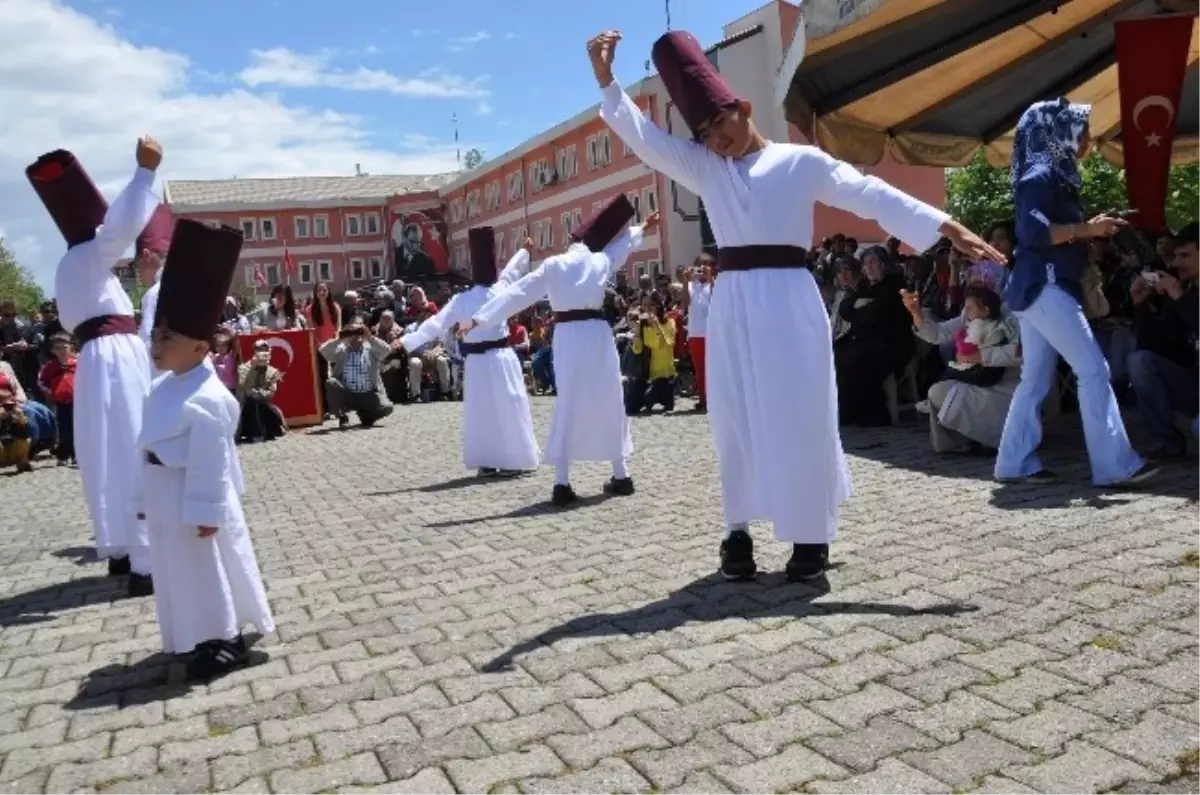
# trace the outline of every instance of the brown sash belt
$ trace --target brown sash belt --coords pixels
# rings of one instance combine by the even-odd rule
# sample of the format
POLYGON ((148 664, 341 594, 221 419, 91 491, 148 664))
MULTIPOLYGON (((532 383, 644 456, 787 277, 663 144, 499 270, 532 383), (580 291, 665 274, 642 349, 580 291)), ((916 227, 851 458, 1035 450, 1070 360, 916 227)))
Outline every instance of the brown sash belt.
POLYGON ((751 245, 719 248, 717 254, 718 272, 745 271, 760 269, 798 269, 807 267, 807 250, 801 247, 785 245, 751 245))
POLYGON ((147 451, 146 455, 146 459, 149 464, 157 466, 165 466, 161 460, 155 453, 151 451, 147 451))
POLYGON ((78 342, 80 349, 88 343, 96 339, 103 337, 123 334, 136 335, 138 330, 136 322, 133 316, 119 315, 102 315, 86 320, 75 327, 73 333, 78 342))
POLYGON ((574 310, 557 311, 553 315, 553 322, 557 324, 562 323, 578 322, 589 320, 606 320, 606 315, 601 309, 578 309, 574 310))
POLYGON ((501 349, 511 347, 507 338, 502 339, 473 343, 460 342, 459 347, 460 352, 464 357, 479 354, 485 353, 491 350, 501 349))

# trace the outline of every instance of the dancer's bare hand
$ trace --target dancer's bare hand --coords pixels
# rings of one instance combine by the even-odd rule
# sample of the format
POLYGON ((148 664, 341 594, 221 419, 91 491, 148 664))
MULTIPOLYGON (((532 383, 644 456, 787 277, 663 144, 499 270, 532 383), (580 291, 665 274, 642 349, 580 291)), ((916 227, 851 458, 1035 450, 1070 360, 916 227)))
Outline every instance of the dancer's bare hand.
POLYGON ((158 168, 162 160, 163 152, 161 144, 148 134, 138 140, 136 150, 136 160, 139 167, 154 171, 158 168))
POLYGON ((587 50, 594 74, 600 87, 604 88, 613 82, 612 66, 615 56, 616 47, 622 36, 619 30, 606 30, 592 38, 587 45, 587 50))

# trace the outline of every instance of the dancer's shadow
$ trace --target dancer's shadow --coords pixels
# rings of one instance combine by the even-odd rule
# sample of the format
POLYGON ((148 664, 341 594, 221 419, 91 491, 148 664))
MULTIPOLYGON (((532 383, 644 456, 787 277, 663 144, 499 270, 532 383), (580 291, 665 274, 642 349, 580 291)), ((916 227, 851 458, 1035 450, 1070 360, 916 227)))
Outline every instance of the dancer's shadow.
POLYGON ((553 506, 548 500, 502 513, 464 519, 456 519, 437 522, 430 522, 426 526, 432 528, 446 528, 467 526, 484 523, 495 520, 549 516, 569 513, 598 505, 613 499, 614 495, 602 493, 579 498, 575 503, 562 507, 553 506))
POLYGON ((126 596, 125 582, 121 579, 104 576, 88 576, 0 598, 0 627, 34 624, 53 620, 57 614, 76 607, 114 601, 126 596))
POLYGON ((99 560, 94 547, 68 547, 56 551, 51 554, 55 557, 70 560, 77 566, 84 566, 99 562, 99 560))
POLYGON ((363 496, 372 497, 392 496, 397 494, 414 493, 434 494, 482 485, 501 484, 523 479, 528 476, 527 472, 519 475, 503 476, 483 476, 475 474, 463 476, 439 483, 392 490, 365 492, 363 496))
POLYGON ((664 598, 635 609, 619 613, 599 613, 573 619, 513 647, 483 665, 481 672, 492 673, 511 670, 514 658, 567 638, 618 636, 675 629, 689 622, 722 620, 752 613, 755 618, 780 617, 802 618, 835 614, 878 614, 896 616, 933 615, 951 617, 979 610, 973 605, 949 602, 922 608, 878 602, 812 601, 830 591, 829 581, 823 576, 802 584, 788 584, 782 572, 760 576, 756 583, 728 583, 718 573, 702 577, 664 598), (748 607, 747 602, 757 598, 768 603, 748 607))

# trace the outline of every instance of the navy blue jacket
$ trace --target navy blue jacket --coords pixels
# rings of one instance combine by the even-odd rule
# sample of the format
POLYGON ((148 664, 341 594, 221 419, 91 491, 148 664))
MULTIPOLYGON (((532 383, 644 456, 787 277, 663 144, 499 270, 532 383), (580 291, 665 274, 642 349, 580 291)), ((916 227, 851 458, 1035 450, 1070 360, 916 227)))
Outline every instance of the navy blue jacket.
POLYGON ((1082 283, 1087 260, 1087 243, 1080 241, 1053 246, 1050 241, 1050 225, 1083 224, 1083 213, 1078 190, 1064 181, 1048 166, 1039 165, 1032 168, 1019 180, 1014 194, 1015 216, 1015 235, 1018 242, 1014 254, 1011 274, 1004 292, 1004 298, 1010 311, 1020 312, 1032 305, 1048 282, 1047 265, 1054 265, 1055 283, 1082 304, 1082 283))

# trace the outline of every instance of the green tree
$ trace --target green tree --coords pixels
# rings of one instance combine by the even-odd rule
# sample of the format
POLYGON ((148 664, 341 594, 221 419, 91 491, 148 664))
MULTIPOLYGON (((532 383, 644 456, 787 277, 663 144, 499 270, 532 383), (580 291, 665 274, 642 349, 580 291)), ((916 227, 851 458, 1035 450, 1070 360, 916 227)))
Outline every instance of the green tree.
POLYGON ((469 171, 478 168, 484 161, 484 157, 482 151, 476 148, 472 148, 464 154, 462 165, 465 170, 469 171))
POLYGON ((988 225, 996 221, 1013 217, 1013 209, 1010 180, 1008 169, 990 166, 981 148, 971 164, 965 167, 948 170, 946 181, 946 211, 973 230, 984 233, 988 225))
POLYGON ((1200 166, 1180 166, 1172 168, 1168 185, 1167 208, 1167 220, 1172 230, 1178 230, 1187 224, 1197 220, 1197 210, 1200 205, 1200 166))
POLYGON ((0 237, 0 299, 10 299, 15 301, 19 312, 29 312, 37 309, 46 298, 29 270, 20 266, 15 257, 5 244, 4 240, 0 237))

